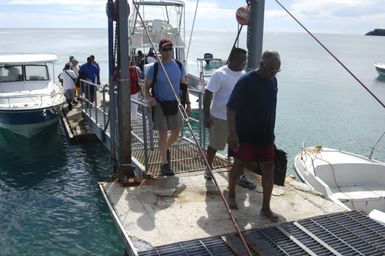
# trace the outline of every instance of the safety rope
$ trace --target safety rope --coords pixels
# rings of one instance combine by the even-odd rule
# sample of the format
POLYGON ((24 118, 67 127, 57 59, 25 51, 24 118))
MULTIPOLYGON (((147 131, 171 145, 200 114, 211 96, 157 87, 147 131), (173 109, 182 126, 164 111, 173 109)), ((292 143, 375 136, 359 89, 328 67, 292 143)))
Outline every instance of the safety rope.
POLYGON ((196 4, 196 8, 195 9, 193 21, 190 34, 189 42, 187 50, 186 59, 186 63, 189 63, 187 62, 188 60, 189 54, 192 38, 193 32, 195 25, 196 16, 198 8, 199 2, 199 0, 197 0, 196 4))
MULTIPOLYGON (((364 85, 364 83, 359 80, 339 59, 318 39, 297 19, 296 19, 294 15, 277 0, 274 1, 279 5, 301 26, 316 42, 334 58, 351 76, 369 93, 383 108, 385 108, 385 104, 373 93, 372 93, 368 87, 364 85)), ((371 159, 374 150, 377 145, 383 137, 385 135, 385 131, 380 137, 379 139, 372 148, 371 152, 368 158, 371 159)), ((246 0, 249 1, 251 0, 246 0)))
POLYGON ((376 96, 369 90, 367 86, 365 86, 363 82, 362 82, 345 66, 329 49, 318 39, 297 19, 292 15, 290 11, 285 8, 278 0, 275 0, 275 2, 279 5, 299 24, 312 38, 325 50, 345 69, 364 89, 384 108, 385 108, 385 104, 376 96))
MULTIPOLYGON (((182 114, 184 121, 186 124, 201 155, 204 160, 205 164, 211 175, 212 179, 221 198, 225 206, 231 220, 244 246, 248 253, 248 255, 252 255, 244 237, 235 218, 232 213, 230 208, 222 192, 219 187, 219 185, 214 175, 205 155, 204 151, 200 145, 196 136, 194 133, 187 114, 185 110, 180 101, 179 97, 176 93, 173 87, 170 79, 168 75, 162 62, 160 60, 159 63, 165 75, 171 89, 174 95, 178 102, 178 106, 179 110, 182 114)), ((150 36, 146 26, 139 11, 137 6, 135 5, 135 7, 146 34, 149 39, 150 43, 154 50, 158 57, 158 52, 150 36)))
MULTIPOLYGON (((348 198, 350 198, 348 194, 347 196, 344 191, 342 191, 341 187, 342 187, 337 181, 335 168, 334 167, 332 163, 318 156, 321 152, 323 150, 322 146, 319 145, 313 148, 306 148, 303 143, 303 153, 308 156, 310 157, 312 163, 313 171, 314 175, 319 177, 316 172, 316 169, 314 164, 314 160, 317 160, 325 162, 331 168, 332 172, 333 179, 339 192, 343 194, 348 198)), ((356 210, 355 206, 354 201, 355 200, 351 199, 349 201, 351 202, 352 206, 352 210, 356 210)), ((305 171, 307 169, 306 165, 305 167, 305 171)), ((328 183, 327 185, 330 187, 328 183)))
MULTIPOLYGON (((237 35, 235 39, 232 48, 231 46, 231 51, 235 46, 238 42, 239 44, 239 37, 241 32, 244 25, 240 25, 238 29, 237 35)), ((248 7, 250 8, 251 6, 251 0, 246 0, 247 6, 248 7)), ((226 63, 227 65, 230 57, 230 56, 227 59, 226 63)))
POLYGON ((375 148, 384 136, 385 134, 385 130, 383 133, 374 145, 371 150, 370 154, 368 158, 371 159, 372 159, 372 154, 373 156, 374 150, 375 148))

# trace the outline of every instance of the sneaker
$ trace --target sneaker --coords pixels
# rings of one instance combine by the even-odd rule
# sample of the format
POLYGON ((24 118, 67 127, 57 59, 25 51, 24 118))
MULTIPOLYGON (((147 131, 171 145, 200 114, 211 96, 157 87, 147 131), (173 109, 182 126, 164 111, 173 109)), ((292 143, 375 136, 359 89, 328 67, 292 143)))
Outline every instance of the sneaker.
POLYGON ((207 180, 212 180, 212 176, 208 168, 207 167, 204 173, 204 178, 207 180))
POLYGON ((249 180, 245 174, 244 174, 240 176, 238 184, 245 188, 252 190, 256 188, 256 184, 252 181, 249 180))
POLYGON ((161 166, 161 174, 165 176, 174 176, 174 172, 171 168, 170 164, 167 163, 161 166))
POLYGON ((170 150, 167 150, 166 155, 167 162, 170 166, 171 162, 171 155, 170 150))

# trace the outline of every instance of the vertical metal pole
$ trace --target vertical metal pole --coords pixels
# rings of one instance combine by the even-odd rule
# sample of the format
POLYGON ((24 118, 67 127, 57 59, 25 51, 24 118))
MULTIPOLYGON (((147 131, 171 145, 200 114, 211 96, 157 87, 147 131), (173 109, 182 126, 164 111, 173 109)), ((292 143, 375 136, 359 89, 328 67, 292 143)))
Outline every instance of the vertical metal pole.
POLYGON ((203 107, 202 109, 203 101, 203 89, 201 90, 199 90, 198 97, 198 108, 199 114, 198 118, 199 122, 199 134, 200 146, 204 148, 207 148, 205 147, 204 134, 205 130, 203 116, 203 107))
POLYGON ((128 25, 128 9, 127 0, 119 0, 119 5, 118 9, 119 17, 119 56, 120 76, 121 80, 119 85, 118 102, 118 129, 119 147, 118 151, 119 157, 119 181, 122 183, 128 183, 128 178, 134 178, 134 172, 131 166, 131 136, 130 131, 131 127, 130 106, 130 90, 129 67, 128 25))
POLYGON ((265 0, 251 0, 251 17, 250 22, 248 26, 247 40, 248 56, 247 70, 251 70, 255 69, 259 66, 259 62, 262 54, 263 38, 264 14, 265 4, 265 0))
MULTIPOLYGON (((113 76, 115 63, 114 54, 114 36, 113 21, 112 0, 108 0, 108 4, 107 9, 109 14, 108 17, 108 46, 109 52, 108 50, 109 58, 109 86, 110 84, 109 90, 110 112, 110 119, 109 119, 111 143, 110 148, 110 154, 112 159, 117 160, 116 149, 116 145, 115 141, 116 135, 115 130, 116 132, 115 126, 116 128, 115 122, 116 118, 115 97, 114 88, 115 84, 113 80, 113 76)), ((105 126, 106 128, 106 123, 105 126)))
POLYGON ((148 148, 147 129, 147 119, 150 118, 149 116, 147 107, 140 105, 139 105, 142 109, 142 119, 143 131, 144 149, 144 155, 145 159, 144 160, 145 165, 145 169, 146 175, 149 171, 149 152, 148 148))

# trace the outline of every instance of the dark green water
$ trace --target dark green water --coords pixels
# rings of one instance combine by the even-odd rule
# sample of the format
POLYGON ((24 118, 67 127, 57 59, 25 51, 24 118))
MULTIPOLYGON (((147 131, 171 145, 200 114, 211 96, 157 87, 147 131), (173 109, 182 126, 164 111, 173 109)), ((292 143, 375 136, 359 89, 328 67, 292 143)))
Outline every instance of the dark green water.
POLYGON ((81 144, 69 144, 64 134, 61 124, 30 140, 23 138, 4 130, 0 130, 0 241, 1 255, 123 255, 124 251, 123 243, 114 225, 97 183, 106 179, 110 166, 109 152, 100 143, 92 141, 81 144))

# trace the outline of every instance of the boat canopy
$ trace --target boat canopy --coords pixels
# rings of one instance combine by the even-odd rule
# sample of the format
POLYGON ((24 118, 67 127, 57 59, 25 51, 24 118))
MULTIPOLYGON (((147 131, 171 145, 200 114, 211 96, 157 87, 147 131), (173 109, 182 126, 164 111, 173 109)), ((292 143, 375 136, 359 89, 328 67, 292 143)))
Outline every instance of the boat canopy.
POLYGON ((16 55, 0 55, 0 64, 12 65, 21 64, 43 63, 52 62, 57 60, 57 56, 54 54, 20 54, 16 55))
POLYGON ((154 1, 146 1, 140 0, 142 1, 136 1, 133 3, 140 5, 145 5, 162 6, 173 6, 184 7, 184 2, 179 0, 172 0, 154 1))

